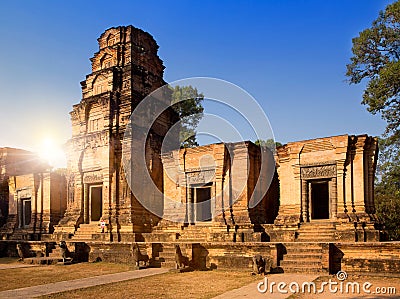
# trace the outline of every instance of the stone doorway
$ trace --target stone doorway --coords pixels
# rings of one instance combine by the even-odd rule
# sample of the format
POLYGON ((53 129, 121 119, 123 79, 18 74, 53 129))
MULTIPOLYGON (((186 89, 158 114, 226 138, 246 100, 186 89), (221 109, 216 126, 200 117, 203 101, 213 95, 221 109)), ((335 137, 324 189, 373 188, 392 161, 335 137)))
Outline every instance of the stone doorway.
POLYGON ((310 187, 311 215, 311 219, 330 219, 330 206, 329 181, 317 181, 310 183, 310 187))
POLYGON ((190 191, 190 197, 193 209, 189 212, 189 217, 190 223, 209 221, 213 220, 212 219, 211 198, 211 185, 207 184, 208 185, 196 186, 191 186, 190 191))
POLYGON ((201 205, 199 205, 196 210, 196 221, 210 221, 212 217, 211 216, 211 187, 202 187, 200 188, 195 188, 196 196, 196 202, 201 205))
POLYGON ((313 166, 305 166, 301 168, 301 222, 308 222, 314 220, 326 220, 331 219, 333 220, 337 218, 337 188, 336 165, 332 164, 327 165, 313 166))
POLYGON ((103 200, 102 199, 102 185, 99 185, 95 186, 90 186, 90 196, 89 194, 90 200, 90 221, 98 221, 101 219, 102 213, 103 200))
POLYGON ((21 220, 22 227, 27 227, 30 225, 31 221, 31 217, 32 209, 31 204, 31 200, 30 198, 28 199, 22 199, 22 222, 21 220))

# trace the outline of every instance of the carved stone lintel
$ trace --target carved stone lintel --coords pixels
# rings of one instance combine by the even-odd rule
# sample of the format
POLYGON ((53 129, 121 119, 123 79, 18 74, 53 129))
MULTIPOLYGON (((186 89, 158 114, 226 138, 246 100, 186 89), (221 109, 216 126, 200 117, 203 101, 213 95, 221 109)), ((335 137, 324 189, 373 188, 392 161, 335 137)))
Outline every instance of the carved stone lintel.
POLYGON ((86 183, 96 183, 101 182, 103 181, 103 177, 101 172, 99 171, 95 172, 87 173, 84 174, 83 182, 86 183))
POLYGON ((306 179, 329 178, 336 177, 336 165, 320 165, 322 166, 305 167, 301 167, 301 179, 306 179))
POLYGON ((207 170, 196 172, 191 172, 187 173, 187 178, 188 184, 202 184, 207 183, 213 181, 213 180, 215 176, 215 170, 213 169, 211 170, 207 170))
POLYGON ((30 188, 25 188, 17 190, 17 194, 19 199, 24 199, 33 197, 32 196, 32 189, 30 188))

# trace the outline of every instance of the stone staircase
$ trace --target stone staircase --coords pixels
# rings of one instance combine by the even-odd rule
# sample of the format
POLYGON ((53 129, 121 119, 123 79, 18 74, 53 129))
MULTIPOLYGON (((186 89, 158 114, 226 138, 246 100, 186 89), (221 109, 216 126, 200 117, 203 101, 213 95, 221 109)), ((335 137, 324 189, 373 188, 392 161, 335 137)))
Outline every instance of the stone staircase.
POLYGON ((92 241, 93 239, 93 234, 97 234, 101 233, 101 230, 97 223, 93 224, 81 224, 71 239, 73 241, 81 242, 86 241, 92 241))
POLYGON ((178 237, 178 241, 181 242, 204 242, 208 240, 209 230, 209 223, 197 223, 194 225, 190 225, 186 227, 184 227, 182 231, 179 233, 178 237))
POLYGON ((336 228, 335 223, 329 222, 328 221, 324 222, 319 221, 317 222, 311 222, 301 223, 297 233, 296 242, 331 242, 335 241, 335 236, 336 228))
POLYGON ((50 265, 59 264, 71 264, 73 258, 69 257, 64 260, 63 259, 61 250, 57 244, 53 244, 51 243, 49 244, 51 247, 48 256, 41 256, 24 258, 23 262, 26 264, 50 265))
POLYGON ((156 267, 169 268, 175 268, 175 248, 173 243, 159 243, 151 245, 153 246, 152 250, 153 254, 152 266, 156 267))
POLYGON ((322 243, 294 243, 285 243, 287 253, 280 262, 279 266, 286 272, 291 273, 325 273, 328 271, 323 268, 322 260, 323 256, 322 243))

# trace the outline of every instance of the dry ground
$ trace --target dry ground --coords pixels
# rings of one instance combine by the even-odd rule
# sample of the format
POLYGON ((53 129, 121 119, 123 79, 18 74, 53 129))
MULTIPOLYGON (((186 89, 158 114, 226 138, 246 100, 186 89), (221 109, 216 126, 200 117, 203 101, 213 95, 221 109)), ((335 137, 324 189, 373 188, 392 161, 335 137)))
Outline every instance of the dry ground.
MULTIPOLYGON (((172 298, 211 298, 228 291, 261 280, 262 276, 252 276, 249 272, 213 270, 214 271, 200 271, 181 273, 169 273, 122 282, 65 292, 42 297, 43 298, 94 298, 98 299, 105 298, 172 298)), ((101 262, 99 263, 85 263, 66 266, 60 265, 31 267, 27 268, 7 269, 0 270, 2 281, 0 285, 0 291, 61 281, 114 273, 132 270, 131 266, 101 262)), ((289 298, 303 299, 308 298, 359 298, 363 295, 362 298, 400 298, 400 277, 388 277, 369 275, 350 275, 344 282, 357 282, 361 285, 368 281, 373 285, 369 288, 373 293, 377 287, 395 287, 397 293, 385 296, 375 294, 348 294, 340 293, 332 294, 327 290, 322 294, 303 294, 293 295, 289 298)), ((318 288, 323 282, 334 281, 339 282, 335 276, 321 276, 314 281, 318 288)), ((0 264, 9 264, 16 263, 16 259, 0 259, 0 264)), ((273 275, 268 278, 273 280, 273 275)))
POLYGON ((212 271, 198 271, 182 273, 169 273, 122 282, 99 286, 40 297, 43 298, 94 298, 98 299, 105 298, 144 298, 148 299, 159 298, 172 298, 176 299, 185 298, 212 298, 229 290, 241 287, 252 282, 260 280, 260 276, 253 276, 248 272, 214 270, 212 271))
MULTIPOLYGON (((44 284, 55 282, 89 277, 126 271, 133 270, 133 268, 127 265, 115 264, 101 262, 99 263, 84 263, 69 265, 59 265, 41 266, 24 268, 8 269, 4 269, 0 270, 0 274, 2 283, 0 285, 0 291, 44 284)), ((0 264, 5 264, 16 263, 16 259, 6 259, 0 258, 0 264)))
MULTIPOLYGON (((325 287, 325 292, 320 294, 298 294, 290 296, 291 299, 305 299, 324 298, 324 299, 335 298, 400 298, 400 277, 386 277, 382 275, 375 275, 372 274, 368 275, 349 275, 347 279, 343 281, 343 292, 340 292, 340 288, 336 293, 331 293, 328 288, 328 286, 325 287), (355 282, 360 285, 360 293, 352 293, 352 288, 349 283, 349 293, 346 292, 346 283, 349 282, 353 283, 355 282), (371 286, 367 289, 372 293, 364 293, 362 289, 364 283, 367 282, 371 283, 371 286), (386 294, 377 294, 376 291, 386 291, 386 294), (395 287, 395 294, 393 294, 393 289, 389 290, 388 287, 395 287), (392 291, 392 294, 387 293, 392 291)), ((330 276, 323 276, 319 277, 314 281, 317 287, 320 288, 322 282, 329 282, 329 278, 333 282, 341 283, 336 277, 336 275, 332 275, 330 276)), ((338 283, 338 288, 340 285, 338 283)))

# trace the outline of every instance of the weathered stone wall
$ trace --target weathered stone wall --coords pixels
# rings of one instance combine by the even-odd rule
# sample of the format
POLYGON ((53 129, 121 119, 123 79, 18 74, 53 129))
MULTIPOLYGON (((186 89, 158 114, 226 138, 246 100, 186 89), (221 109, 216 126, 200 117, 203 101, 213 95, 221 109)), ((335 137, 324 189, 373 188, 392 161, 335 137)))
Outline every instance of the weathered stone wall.
MULTIPOLYGON (((175 244, 179 244, 182 250, 182 253, 190 259, 191 265, 198 269, 231 269, 252 270, 252 257, 257 254, 271 260, 274 271, 285 271, 285 269, 279 266, 280 262, 287 253, 286 248, 294 245, 289 243, 276 243, 246 242, 242 243, 222 242, 194 243, 176 243, 163 242, 165 243, 147 243, 147 251, 141 252, 148 254, 149 258, 153 256, 158 257, 158 247, 172 246, 175 244)), ((368 243, 353 243, 321 243, 322 248, 321 255, 321 268, 332 274, 336 274, 339 270, 351 273, 381 273, 400 274, 400 242, 368 243)), ((129 264, 133 263, 130 243, 109 244, 87 243, 90 248, 89 260, 93 261, 99 258, 104 261, 128 263, 129 264)), ((169 257, 174 261, 174 256, 169 257)))
POLYGON ((31 241, 11 240, 0 240, 0 257, 19 257, 17 250, 17 244, 21 244, 25 255, 25 257, 36 257, 47 256, 56 245, 54 242, 31 241))
POLYGON ((12 221, 12 219, 8 219, 9 202, 8 177, 14 176, 37 172, 43 171, 49 167, 44 162, 39 159, 37 155, 31 152, 25 150, 12 148, 0 148, 0 227, 4 225, 8 221, 12 221))
POLYGON ((272 259, 272 266, 276 268, 278 264, 277 255, 278 248, 277 248, 276 244, 255 243, 247 242, 245 243, 202 243, 193 246, 193 255, 198 264, 207 268, 228 269, 249 269, 251 272, 252 266, 252 257, 259 253, 264 258, 272 259))
POLYGON ((30 174, 17 176, 13 176, 9 178, 9 220, 8 225, 7 238, 40 239, 41 234, 45 234, 52 233, 54 227, 64 214, 66 207, 66 194, 67 190, 65 176, 59 173, 44 172, 30 174), (23 203, 24 199, 30 201, 31 210, 31 214, 25 217, 30 217, 29 225, 26 223, 27 219, 23 219, 24 215, 23 208, 23 203))
POLYGON ((372 242, 370 243, 335 243, 331 245, 332 249, 331 252, 331 268, 337 271, 341 270, 349 273, 353 272, 362 273, 370 272, 377 273, 400 273, 400 242, 372 242))
POLYGON ((191 209, 190 205, 186 206, 187 203, 193 202, 190 192, 190 188, 198 186, 207 186, 211 187, 212 219, 208 225, 213 227, 215 237, 218 230, 227 231, 227 226, 242 230, 241 234, 252 233, 254 225, 272 223, 276 217, 279 201, 279 185, 273 170, 275 166, 271 152, 265 148, 263 153, 259 147, 250 142, 227 144, 214 144, 175 151, 163 155, 164 175, 164 215, 168 218, 173 218, 182 223, 191 223, 188 219, 193 212, 185 209, 191 209), (267 185, 272 185, 267 193, 267 185), (262 168, 261 163, 266 163, 262 168))

